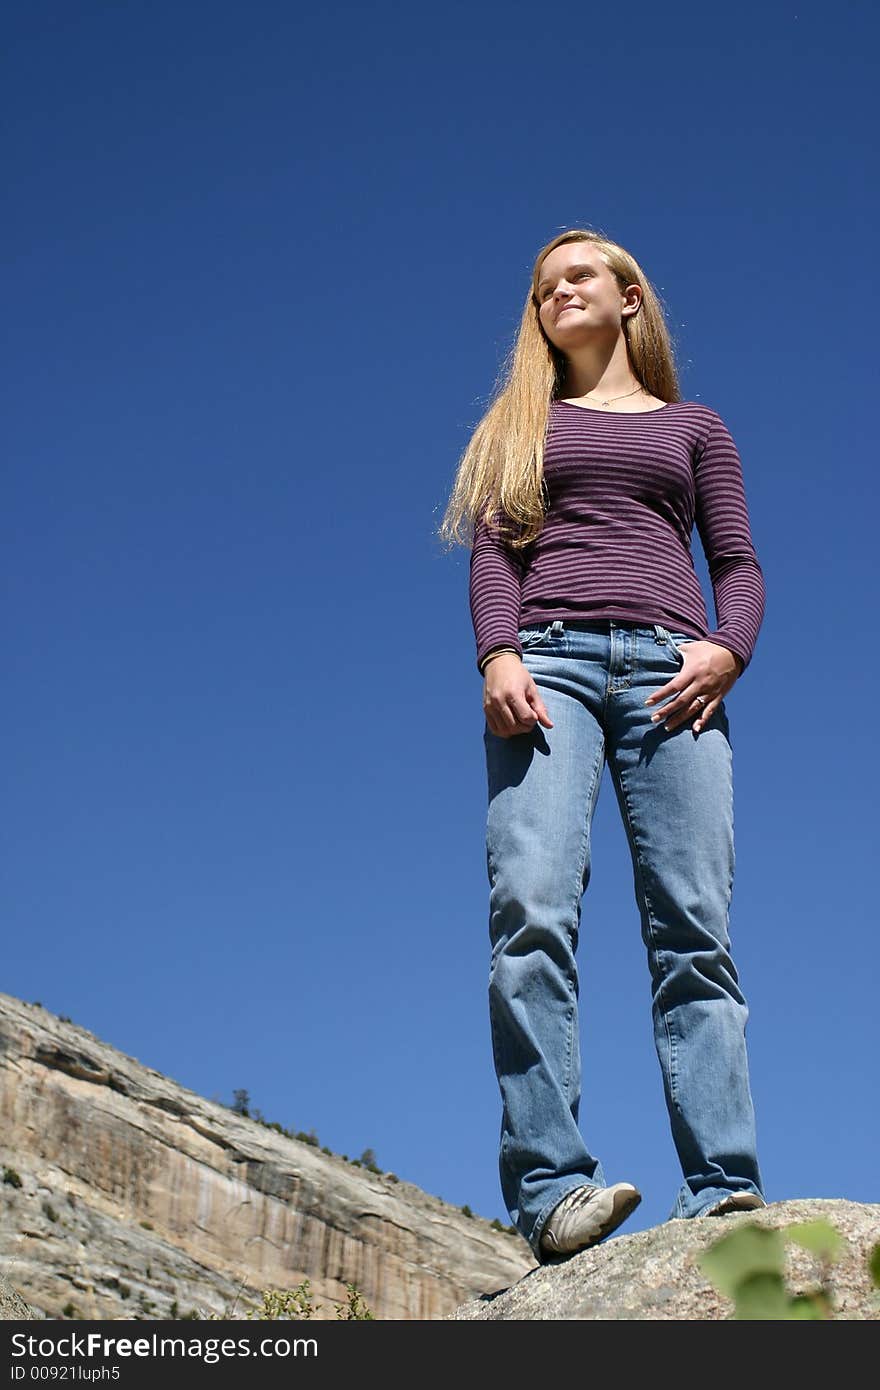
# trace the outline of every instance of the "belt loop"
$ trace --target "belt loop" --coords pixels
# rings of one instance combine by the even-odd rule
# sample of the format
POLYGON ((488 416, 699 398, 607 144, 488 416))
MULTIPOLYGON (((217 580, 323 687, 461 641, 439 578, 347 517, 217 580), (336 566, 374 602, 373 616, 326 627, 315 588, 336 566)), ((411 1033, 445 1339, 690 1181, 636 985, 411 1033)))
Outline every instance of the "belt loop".
POLYGON ((562 620, 554 620, 552 624, 551 630, 554 635, 558 635, 562 634, 564 625, 562 620))
POLYGON ((659 624, 654 624, 653 627, 655 634, 655 642, 662 644, 666 644, 668 640, 668 634, 665 628, 659 624))

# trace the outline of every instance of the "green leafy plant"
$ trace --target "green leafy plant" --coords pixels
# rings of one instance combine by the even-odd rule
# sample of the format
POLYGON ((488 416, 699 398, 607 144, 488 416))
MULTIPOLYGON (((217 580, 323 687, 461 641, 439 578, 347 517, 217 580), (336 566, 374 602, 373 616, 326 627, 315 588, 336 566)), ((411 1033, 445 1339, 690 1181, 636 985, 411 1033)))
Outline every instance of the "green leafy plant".
POLYGON ((826 1221, 818 1220, 777 1229, 746 1223, 716 1241, 700 1254, 698 1261, 701 1270, 719 1291, 734 1302, 733 1319, 766 1320, 823 1320, 833 1317, 831 1267, 846 1245, 839 1232, 826 1221), (784 1284, 785 1240, 794 1241, 816 1257, 819 1269, 817 1286, 804 1293, 792 1295, 784 1284))
POLYGON ((246 1314, 246 1317, 258 1320, 299 1320, 310 1319, 317 1310, 313 1301, 310 1281, 306 1278, 301 1284, 290 1290, 278 1290, 268 1289, 263 1291, 261 1308, 254 1312, 246 1314))
MULTIPOLYGON (((267 1289, 262 1291, 262 1303, 259 1309, 244 1314, 249 1320, 304 1320, 312 1318, 321 1309, 321 1305, 315 1303, 309 1278, 304 1280, 297 1287, 287 1290, 267 1289)), ((336 1319, 341 1320, 375 1320, 374 1315, 353 1283, 345 1281, 347 1296, 345 1300, 336 1304, 336 1319)), ((213 1319, 221 1315, 212 1314, 213 1319)))
POLYGON ((3 1182, 17 1188, 22 1188, 22 1179, 17 1171, 10 1167, 4 1165, 3 1172, 3 1182))
POLYGON ((337 1319, 344 1320, 375 1320, 374 1315, 369 1309, 354 1284, 346 1281, 345 1285, 348 1292, 346 1301, 337 1306, 337 1319))

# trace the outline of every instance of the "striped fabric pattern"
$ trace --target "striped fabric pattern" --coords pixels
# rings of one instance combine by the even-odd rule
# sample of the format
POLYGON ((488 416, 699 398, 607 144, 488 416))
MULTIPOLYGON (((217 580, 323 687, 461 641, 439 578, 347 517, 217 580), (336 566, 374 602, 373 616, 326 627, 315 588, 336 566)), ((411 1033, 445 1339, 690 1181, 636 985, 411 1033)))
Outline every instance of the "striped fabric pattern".
POLYGON ((521 656, 518 628, 558 619, 585 620, 613 619, 645 625, 659 623, 671 630, 727 646, 748 667, 764 616, 765 590, 763 574, 752 541, 740 454, 720 414, 698 402, 675 402, 649 412, 624 414, 554 400, 551 404, 544 458, 544 476, 550 502, 541 533, 525 550, 513 551, 481 517, 474 528, 470 561, 470 605, 479 665, 495 647, 513 647, 521 656), (693 561, 690 536, 696 523, 713 589, 717 627, 710 630, 704 597, 693 561))

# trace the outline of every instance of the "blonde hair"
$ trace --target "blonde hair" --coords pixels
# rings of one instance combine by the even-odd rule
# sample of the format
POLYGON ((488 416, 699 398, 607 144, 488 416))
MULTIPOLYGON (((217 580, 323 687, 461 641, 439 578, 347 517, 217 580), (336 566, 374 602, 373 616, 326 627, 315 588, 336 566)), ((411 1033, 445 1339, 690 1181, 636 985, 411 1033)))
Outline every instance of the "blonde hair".
POLYGON ((658 296, 633 255, 598 230, 575 228, 561 233, 543 247, 536 258, 517 336, 500 372, 491 404, 477 425, 459 462, 454 485, 438 535, 451 543, 472 544, 476 522, 482 517, 496 526, 511 546, 518 549, 530 543, 540 533, 545 513, 543 459, 550 405, 563 386, 567 362, 565 355, 548 340, 540 323, 537 287, 543 261, 554 248, 568 242, 589 241, 598 248, 623 291, 630 284, 638 284, 643 294, 638 312, 621 319, 629 361, 637 381, 649 393, 668 402, 681 400, 671 338, 658 296))

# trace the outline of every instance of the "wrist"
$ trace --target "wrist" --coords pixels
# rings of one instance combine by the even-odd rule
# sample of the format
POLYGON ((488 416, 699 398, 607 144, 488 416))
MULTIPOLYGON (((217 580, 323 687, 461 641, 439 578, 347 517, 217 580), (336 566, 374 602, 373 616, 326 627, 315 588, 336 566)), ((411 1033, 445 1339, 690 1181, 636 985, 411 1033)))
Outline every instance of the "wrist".
POLYGON ((489 663, 495 658, 505 654, 512 654, 519 658, 519 653, 514 647, 504 647, 495 650, 487 654, 483 659, 479 667, 481 674, 484 674, 489 663))

